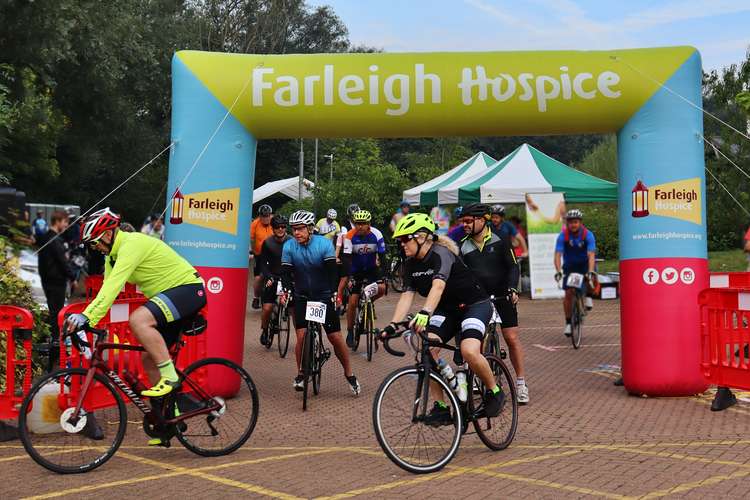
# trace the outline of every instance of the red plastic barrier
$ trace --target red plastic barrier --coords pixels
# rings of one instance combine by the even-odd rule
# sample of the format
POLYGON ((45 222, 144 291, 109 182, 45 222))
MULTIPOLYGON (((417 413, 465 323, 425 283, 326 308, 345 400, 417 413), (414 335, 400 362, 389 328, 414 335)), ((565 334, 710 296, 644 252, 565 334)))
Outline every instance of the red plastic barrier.
MULTIPOLYGON (((101 288, 103 283, 103 275, 90 275, 85 278, 86 300, 88 302, 94 298, 101 288)), ((127 282, 118 295, 117 299, 143 298, 143 294, 137 289, 136 285, 127 282)))
POLYGON ((716 289, 712 288, 701 291, 699 297, 701 321, 702 360, 701 365, 704 375, 709 382, 718 386, 750 390, 750 289, 716 289))
POLYGON ((710 288, 746 288, 750 289, 750 272, 732 272, 722 273, 717 272, 713 273, 710 273, 710 288))
POLYGON ((0 392, 0 419, 12 419, 17 418, 19 409, 25 395, 31 387, 32 375, 31 365, 32 361, 32 341, 33 315, 27 310, 16 306, 0 305, 0 342, 4 341, 6 348, 6 371, 4 391, 0 392), (23 373, 20 392, 17 387, 16 372, 17 367, 22 367, 23 373), (17 343, 23 347, 23 357, 17 349, 17 343))
MULTIPOLYGON (((128 319, 131 313, 146 302, 145 297, 116 300, 106 315, 95 327, 108 330, 109 335, 106 341, 113 343, 125 343, 133 345, 139 345, 130 329, 128 319)), ((105 350, 105 359, 110 370, 114 370, 123 381, 123 373, 127 371, 136 376, 146 387, 150 385, 144 374, 141 359, 141 352, 118 349, 105 350)), ((181 348, 177 362, 177 366, 183 369, 193 362, 206 357, 206 332, 196 336, 183 336, 186 345, 181 348)), ((67 346, 61 341, 60 366, 89 367, 89 362, 77 349, 67 346)), ((87 403, 93 408, 100 408, 109 406, 114 403, 108 393, 100 386, 96 386, 87 396, 87 403)), ((58 316, 58 323, 61 329, 66 314, 83 312, 88 303, 74 303, 65 307, 58 316)), ((75 395, 77 387, 72 387, 70 393, 75 395)), ((89 333, 89 341, 93 340, 89 333)))

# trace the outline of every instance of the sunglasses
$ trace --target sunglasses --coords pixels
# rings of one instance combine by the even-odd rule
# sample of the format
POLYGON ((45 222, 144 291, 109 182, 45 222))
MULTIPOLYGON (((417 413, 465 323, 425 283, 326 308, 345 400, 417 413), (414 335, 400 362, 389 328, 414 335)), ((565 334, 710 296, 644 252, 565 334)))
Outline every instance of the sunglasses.
POLYGON ((414 236, 412 235, 404 235, 398 237, 399 242, 403 245, 407 244, 410 240, 414 238, 414 236))

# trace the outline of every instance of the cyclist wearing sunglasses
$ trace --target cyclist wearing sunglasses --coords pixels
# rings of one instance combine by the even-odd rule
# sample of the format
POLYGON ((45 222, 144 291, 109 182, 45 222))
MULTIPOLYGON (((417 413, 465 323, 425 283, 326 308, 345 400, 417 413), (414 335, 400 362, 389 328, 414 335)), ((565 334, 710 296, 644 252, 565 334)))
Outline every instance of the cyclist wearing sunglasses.
MULTIPOLYGON (((459 251, 455 243, 446 236, 435 235, 436 225, 427 214, 415 213, 404 217, 399 221, 392 237, 400 242, 406 255, 404 278, 405 292, 401 295, 391 322, 384 330, 384 336, 395 334, 395 323, 404 320, 412 305, 416 293, 427 298, 421 310, 409 325, 417 332, 426 331, 429 336, 447 343, 460 332, 460 350, 463 358, 489 389, 484 395, 485 410, 490 417, 500 413, 506 396, 497 385, 489 364, 481 352, 481 345, 492 314, 492 307, 488 295, 458 255, 459 251)), ((441 400, 436 400, 427 420, 435 425, 452 423, 449 407, 441 400)), ((432 388, 435 395, 440 394, 440 387, 436 385, 432 388)))
POLYGON ((149 300, 130 315, 129 324, 134 335, 146 351, 143 357, 143 366, 151 381, 158 380, 155 385, 140 394, 149 397, 164 397, 178 386, 178 378, 167 348, 179 338, 181 319, 192 316, 206 305, 206 295, 200 275, 187 261, 161 240, 136 232, 126 232, 120 229, 121 218, 106 207, 88 216, 83 225, 81 238, 83 243, 107 256, 105 260, 104 280, 100 291, 81 314, 73 314, 66 319, 63 330, 67 333, 77 332, 86 324, 96 325, 107 313, 126 281, 138 285, 141 291, 149 300))
POLYGON ((261 296, 262 305, 261 320, 261 331, 260 343, 266 346, 268 339, 268 328, 273 307, 277 300, 277 284, 281 275, 281 262, 283 247, 286 241, 292 238, 287 233, 287 218, 278 214, 271 219, 271 224, 273 231, 272 237, 265 239, 261 247, 261 251, 257 262, 262 277, 263 285, 261 296))

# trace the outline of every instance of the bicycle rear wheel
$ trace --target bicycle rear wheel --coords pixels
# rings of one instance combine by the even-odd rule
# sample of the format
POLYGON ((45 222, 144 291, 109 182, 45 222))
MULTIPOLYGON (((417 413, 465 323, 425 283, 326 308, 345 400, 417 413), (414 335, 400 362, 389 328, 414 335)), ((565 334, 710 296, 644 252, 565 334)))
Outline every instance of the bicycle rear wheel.
POLYGON ((403 469, 413 473, 430 473, 440 470, 452 459, 458 449, 462 433, 462 418, 457 399, 442 378, 433 372, 429 372, 429 379, 415 367, 407 367, 396 370, 386 377, 377 392, 373 404, 373 423, 376 436, 381 447, 390 460, 403 469), (424 385, 429 380, 439 384, 444 394, 441 398, 449 406, 451 421, 448 425, 432 426, 425 423, 423 412, 431 410, 430 403, 439 397, 437 394, 428 395, 428 400, 424 401, 424 385))
POLYGON ((256 387, 247 371, 232 361, 220 358, 206 358, 189 365, 184 372, 183 392, 176 395, 177 407, 183 415, 204 409, 216 403, 218 407, 208 413, 200 413, 181 421, 188 427, 176 433, 177 440, 189 450, 201 456, 224 456, 240 448, 249 438, 257 422, 259 407, 259 400, 256 387), (232 380, 238 380, 238 389, 231 394, 227 394, 221 389, 211 388, 213 382, 220 381, 224 384, 232 380))
POLYGON ((467 408, 475 429, 481 441, 489 448, 496 451, 507 448, 513 440, 517 428, 518 406, 514 380, 509 370, 499 357, 491 354, 485 355, 493 373, 495 381, 505 395, 505 402, 500 414, 495 417, 487 417, 483 407, 483 396, 486 389, 484 383, 473 373, 468 385, 471 393, 467 403, 467 408))
POLYGON ((278 306, 274 304, 271 316, 269 320, 268 327, 268 334, 266 343, 264 344, 267 350, 270 350, 272 346, 274 337, 278 332, 278 323, 279 325, 278 316, 278 306))
POLYGON ((80 418, 75 423, 71 418, 75 410, 80 392, 87 375, 87 370, 80 368, 70 368, 53 372, 35 383, 22 403, 19 416, 19 434, 24 447, 34 461, 53 472, 64 474, 88 472, 102 465, 114 455, 123 440, 127 425, 127 411, 121 396, 103 375, 96 373, 84 399, 80 418))
POLYGON ((351 349, 355 353, 358 349, 360 341, 360 337, 363 332, 364 313, 361 301, 358 306, 357 306, 354 325, 353 338, 351 349))
POLYGON ((290 331, 290 318, 289 318, 287 305, 279 306, 278 319, 278 333, 277 346, 281 358, 285 358, 288 351, 290 331))
POLYGON ((583 313, 581 305, 581 300, 579 296, 576 296, 573 303, 573 313, 571 319, 571 339, 574 349, 579 349, 582 342, 582 333, 583 313))
POLYGON ((313 341, 313 370, 312 375, 313 391, 315 395, 319 395, 322 375, 322 367, 324 362, 323 358, 325 349, 322 342, 322 333, 320 325, 316 325, 315 334, 313 341))

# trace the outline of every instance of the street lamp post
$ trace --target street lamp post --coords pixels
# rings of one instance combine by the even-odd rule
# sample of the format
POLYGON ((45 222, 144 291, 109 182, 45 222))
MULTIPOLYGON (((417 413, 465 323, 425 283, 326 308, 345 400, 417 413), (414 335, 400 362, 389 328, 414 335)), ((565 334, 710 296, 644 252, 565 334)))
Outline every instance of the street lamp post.
POLYGON ((330 160, 330 181, 334 180, 333 179, 333 163, 334 155, 333 153, 329 153, 331 154, 323 155, 323 157, 330 160))

